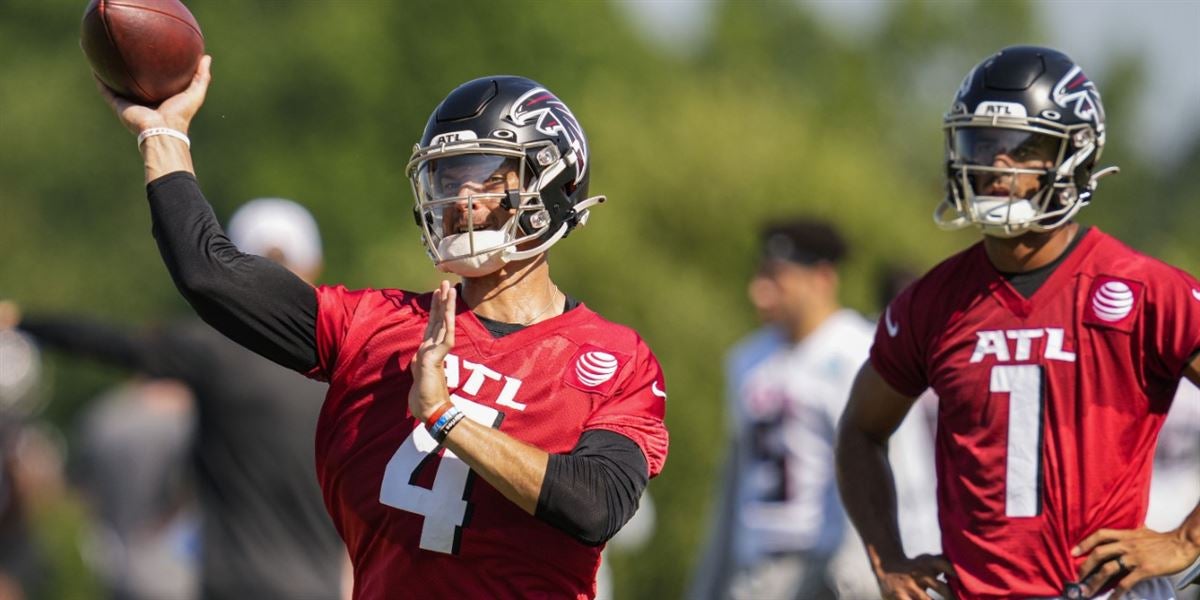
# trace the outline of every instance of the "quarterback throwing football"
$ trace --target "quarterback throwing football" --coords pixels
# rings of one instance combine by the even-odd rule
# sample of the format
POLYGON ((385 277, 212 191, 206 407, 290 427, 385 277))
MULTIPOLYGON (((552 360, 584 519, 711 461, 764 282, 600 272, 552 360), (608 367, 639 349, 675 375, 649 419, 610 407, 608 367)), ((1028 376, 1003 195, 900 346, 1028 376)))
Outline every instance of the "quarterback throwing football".
POLYGON ((610 323, 558 289, 550 278, 546 252, 604 199, 587 196, 590 158, 581 126, 564 103, 539 84, 521 77, 489 77, 467 82, 450 93, 433 112, 407 169, 416 194, 415 216, 429 254, 441 269, 463 276, 458 288, 444 281, 432 294, 310 285, 269 260, 239 252, 219 228, 194 176, 185 131, 203 102, 210 78, 210 57, 203 58, 191 87, 154 109, 130 103, 101 88, 124 125, 139 136, 156 241, 178 288, 203 318, 232 339, 286 366, 330 383, 316 432, 317 473, 327 508, 353 559, 355 598, 591 598, 602 545, 631 517, 649 478, 659 474, 666 457, 665 386, 658 361, 634 330, 610 323))
POLYGON ((1076 224, 1073 216, 1093 199, 1098 179, 1108 171, 1095 168, 1105 142, 1104 114, 1097 88, 1066 55, 1047 48, 1012 46, 986 59, 966 76, 945 119, 948 194, 933 216, 943 228, 979 227, 984 240, 938 265, 892 301, 879 325, 869 361, 861 368, 841 424, 837 453, 840 488, 848 510, 865 543, 883 594, 889 598, 927 598, 927 588, 962 598, 1074 598, 1116 596, 1147 599, 1175 598, 1166 576, 1183 570, 1200 556, 1200 508, 1173 531, 1157 532, 1144 527, 1155 440, 1182 376, 1200 383, 1200 283, 1187 273, 1136 252, 1096 228, 1076 224), (905 557, 897 533, 895 497, 887 463, 886 441, 919 394, 931 387, 940 399, 936 451, 943 556, 905 557))

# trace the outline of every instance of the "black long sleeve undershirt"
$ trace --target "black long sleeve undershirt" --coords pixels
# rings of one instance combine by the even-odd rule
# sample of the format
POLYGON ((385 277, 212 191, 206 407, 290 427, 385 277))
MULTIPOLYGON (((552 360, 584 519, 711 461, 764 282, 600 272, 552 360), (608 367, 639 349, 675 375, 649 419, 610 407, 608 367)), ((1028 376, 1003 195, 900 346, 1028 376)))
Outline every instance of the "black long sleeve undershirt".
POLYGON ((633 515, 648 482, 648 466, 640 447, 627 437, 607 430, 586 430, 569 455, 551 454, 535 514, 539 518, 566 532, 585 544, 596 546, 610 540, 633 515))
POLYGON ((192 175, 185 172, 175 172, 152 181, 147 187, 155 239, 172 278, 180 292, 204 321, 239 344, 285 367, 305 373, 317 365, 316 332, 317 304, 315 290, 306 282, 280 265, 266 258, 241 252, 226 236, 192 175))
MULTIPOLYGON (((155 239, 176 287, 206 323, 245 347, 281 365, 306 374, 318 364, 316 344, 317 299, 313 287, 270 259, 240 252, 225 235, 192 174, 177 171, 150 182, 147 187, 155 239)), ((570 455, 551 455, 535 515, 586 544, 598 545, 612 537, 632 516, 648 480, 646 460, 637 444, 625 436, 607 431, 587 431, 570 455)))

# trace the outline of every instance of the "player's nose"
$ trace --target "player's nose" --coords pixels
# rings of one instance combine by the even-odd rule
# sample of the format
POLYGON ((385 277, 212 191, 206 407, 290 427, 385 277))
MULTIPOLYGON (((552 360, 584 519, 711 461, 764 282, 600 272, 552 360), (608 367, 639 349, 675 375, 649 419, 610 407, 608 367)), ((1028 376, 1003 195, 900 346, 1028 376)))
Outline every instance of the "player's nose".
MULTIPOLYGON (((465 181, 459 185, 458 193, 457 195, 461 198, 466 198, 483 191, 483 186, 481 182, 465 181)), ((465 200, 460 200, 459 203, 465 205, 465 200)))

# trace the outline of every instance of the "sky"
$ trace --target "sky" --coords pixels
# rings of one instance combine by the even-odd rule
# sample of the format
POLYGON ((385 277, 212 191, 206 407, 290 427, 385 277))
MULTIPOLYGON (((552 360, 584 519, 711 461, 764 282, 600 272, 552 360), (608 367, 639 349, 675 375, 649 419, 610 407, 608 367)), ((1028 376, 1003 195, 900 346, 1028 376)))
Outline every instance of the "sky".
MULTIPOLYGON (((1200 66, 1200 0, 1035 0, 1035 14, 1050 37, 1047 42, 1070 55, 1094 80, 1101 81, 1113 58, 1132 53, 1144 56, 1148 70, 1136 117, 1138 130, 1144 133, 1132 142, 1136 148, 1168 163, 1186 149, 1187 142, 1200 132, 1200 66)), ((717 0, 664 0, 654 1, 614 0, 646 37, 666 51, 684 54, 705 41, 717 0)), ((797 0, 797 10, 809 10, 830 27, 839 30, 851 39, 870 36, 882 20, 888 0, 797 0)), ((956 82, 963 74, 953 76, 956 82)))

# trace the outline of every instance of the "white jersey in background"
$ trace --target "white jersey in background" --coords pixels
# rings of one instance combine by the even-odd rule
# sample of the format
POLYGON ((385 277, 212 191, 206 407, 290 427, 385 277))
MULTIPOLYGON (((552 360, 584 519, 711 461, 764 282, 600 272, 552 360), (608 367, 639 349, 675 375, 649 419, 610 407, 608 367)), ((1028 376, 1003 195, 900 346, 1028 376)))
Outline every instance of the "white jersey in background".
MULTIPOLYGON (((847 520, 837 494, 833 454, 836 427, 847 402, 855 374, 867 358, 874 331, 872 325, 855 311, 843 308, 798 344, 791 344, 777 331, 767 328, 750 336, 732 351, 727 362, 730 406, 735 449, 727 468, 723 510, 724 532, 713 536, 713 544, 725 547, 710 549, 703 569, 737 570, 783 554, 802 554, 820 561, 833 559, 831 586, 843 597, 878 594, 861 544, 847 520)), ((932 435, 925 417, 915 410, 891 441, 906 546, 934 552, 940 547, 936 522, 932 435)))
POLYGON ((1200 391, 1188 381, 1182 380, 1160 433, 1153 465, 1149 507, 1146 519, 1147 528, 1161 531, 1176 529, 1195 507, 1200 495, 1200 391))
POLYGON ((737 442, 741 447, 736 496, 737 518, 733 543, 734 559, 738 565, 752 564, 767 555, 792 552, 828 557, 839 547, 847 528, 836 489, 833 452, 836 424, 845 406, 855 374, 867 355, 873 332, 868 322, 851 310, 843 310, 833 315, 802 341, 793 345, 782 342, 770 355, 749 369, 740 379, 730 409, 737 427, 737 442))
MULTIPOLYGON (((1153 465, 1149 506, 1145 523, 1148 528, 1158 531, 1168 531, 1177 528, 1195 507, 1200 495, 1200 389, 1185 379, 1180 382, 1179 387, 1160 433, 1153 465)), ((1200 598, 1200 587, 1191 586, 1180 592, 1180 600, 1200 598)), ((1187 569, 1173 578, 1176 582, 1192 570, 1187 569)))

